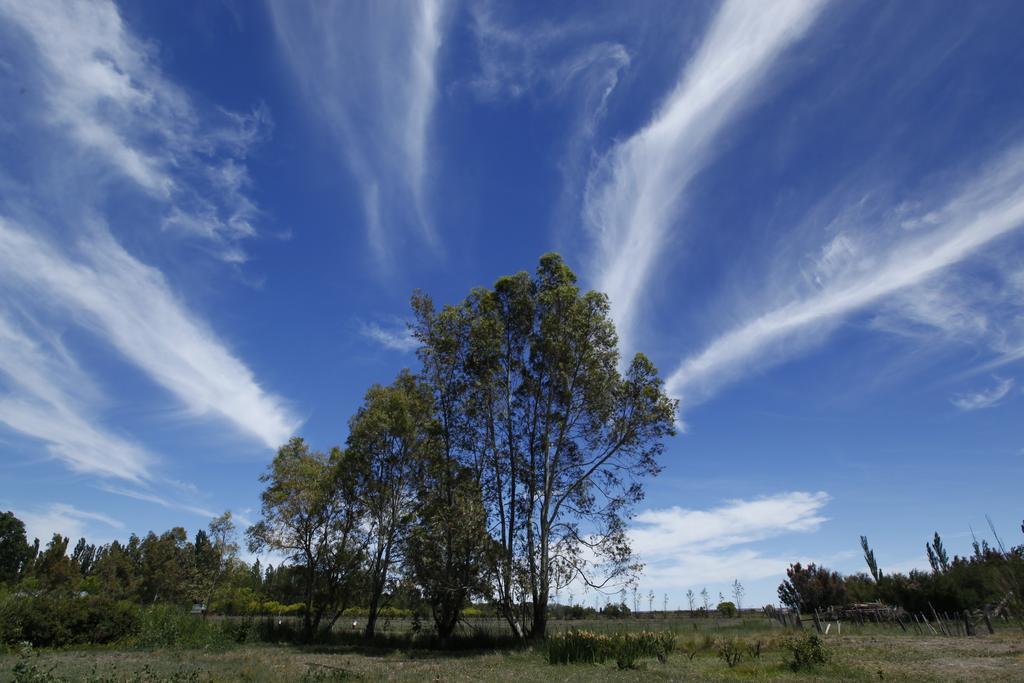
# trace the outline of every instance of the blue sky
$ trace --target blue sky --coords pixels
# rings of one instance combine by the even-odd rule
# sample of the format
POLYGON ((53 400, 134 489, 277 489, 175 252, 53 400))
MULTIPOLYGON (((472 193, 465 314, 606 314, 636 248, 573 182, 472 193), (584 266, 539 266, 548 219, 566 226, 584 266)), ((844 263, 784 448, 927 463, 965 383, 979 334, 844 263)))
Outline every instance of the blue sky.
POLYGON ((961 554, 990 515, 1006 540, 1017 543, 1024 455, 1021 370, 1024 353, 1024 57, 1018 46, 1024 11, 1020 3, 747 2, 681 3, 294 2, 74 3, 0 1, 0 508, 15 510, 37 536, 57 531, 101 541, 181 524, 192 530, 228 508, 245 524, 257 516, 259 476, 277 445, 296 432, 321 449, 340 442, 365 389, 416 363, 404 330, 410 293, 420 287, 444 303, 536 262, 549 249, 562 252, 586 285, 609 293, 624 352, 651 355, 680 404, 684 432, 672 440, 634 524, 634 543, 648 567, 639 587, 682 605, 687 588, 717 592, 739 577, 752 604, 769 601, 789 561, 820 561, 845 572, 862 569, 857 537, 868 534, 884 571, 925 565, 924 543, 936 529, 961 554))

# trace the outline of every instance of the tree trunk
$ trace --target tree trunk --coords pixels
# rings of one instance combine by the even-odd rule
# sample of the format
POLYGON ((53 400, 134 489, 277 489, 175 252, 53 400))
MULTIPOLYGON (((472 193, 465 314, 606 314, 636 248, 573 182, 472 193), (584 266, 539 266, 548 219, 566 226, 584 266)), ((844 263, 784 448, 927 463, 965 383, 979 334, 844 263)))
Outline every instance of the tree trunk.
POLYGON ((303 618, 303 642, 310 643, 312 639, 312 633, 313 629, 312 622, 311 605, 308 601, 305 606, 303 618))
POLYGON ((518 639, 523 639, 525 635, 523 628, 516 614, 516 609, 512 602, 510 594, 502 600, 501 611, 514 635, 518 639))
POLYGON ((435 610, 434 617, 436 631, 439 639, 442 645, 446 645, 454 632, 458 622, 459 614, 457 610, 448 610, 443 608, 439 610, 435 610))
POLYGON ((547 613, 547 602, 546 595, 541 595, 539 600, 535 601, 533 607, 532 624, 530 634, 531 639, 537 641, 541 641, 545 639, 546 635, 547 613))
POLYGON ((363 636, 367 639, 373 638, 375 634, 375 627, 379 611, 379 603, 381 591, 374 588, 368 610, 367 621, 363 636))
POLYGON ((375 626, 377 618, 377 613, 376 609, 371 609, 367 618, 367 623, 364 632, 364 637, 367 639, 372 639, 375 634, 375 626))

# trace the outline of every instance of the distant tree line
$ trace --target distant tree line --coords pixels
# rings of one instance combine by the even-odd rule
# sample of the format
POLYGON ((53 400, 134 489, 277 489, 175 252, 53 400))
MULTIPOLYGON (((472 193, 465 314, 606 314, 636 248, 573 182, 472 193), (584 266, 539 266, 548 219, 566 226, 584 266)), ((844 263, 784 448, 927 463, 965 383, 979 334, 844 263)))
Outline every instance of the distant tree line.
POLYGON ((238 546, 231 514, 227 513, 211 521, 208 529, 199 529, 190 540, 183 528, 177 527, 158 535, 152 531, 143 537, 134 534, 124 543, 117 541, 101 545, 91 544, 83 537, 72 547, 69 538, 56 533, 43 548, 38 539, 28 544, 24 524, 11 512, 1 512, 0 517, 0 590, 9 595, 28 596, 44 593, 56 595, 95 595, 139 605, 168 604, 187 606, 198 605, 223 614, 294 614, 301 610, 301 581, 292 566, 262 566, 258 559, 249 564, 237 557, 238 546))
POLYGON ((930 614, 933 607, 936 611, 959 614, 964 610, 974 610, 1008 601, 1016 613, 1021 614, 1021 597, 1024 593, 1024 544, 1007 549, 992 529, 996 539, 996 547, 992 547, 987 540, 973 541, 971 555, 950 557, 937 531, 925 547, 931 570, 913 570, 908 573, 885 573, 880 567, 866 537, 861 537, 861 545, 869 571, 845 576, 814 563, 804 566, 796 562, 787 569, 787 578, 778 588, 779 599, 784 605, 806 612, 857 603, 880 602, 914 613, 930 614))
POLYGON ((451 636, 473 602, 487 604, 519 638, 544 637, 553 594, 572 583, 597 588, 628 583, 640 570, 627 540, 625 519, 643 495, 642 478, 659 473, 664 439, 674 433, 675 402, 667 397, 656 369, 645 356, 636 353, 621 372, 617 338, 605 294, 580 291, 573 272, 557 254, 544 255, 534 275, 523 272, 499 279, 492 288, 476 288, 461 302, 438 309, 428 296, 417 291, 412 300, 419 369, 401 371, 391 385, 372 385, 349 425, 345 444, 321 453, 297 436, 281 447, 262 476, 261 519, 244 532, 249 551, 287 556, 287 562, 275 568, 241 561, 232 516, 227 512, 189 540, 183 528, 95 547, 83 539, 69 552, 69 539, 56 534, 44 549, 26 542, 23 524, 7 512, 0 535, 0 579, 20 595, 43 592, 86 593, 139 604, 201 604, 221 613, 292 613, 302 617, 302 637, 309 641, 356 607, 363 612, 365 636, 373 637, 379 619, 397 609, 424 610, 442 639, 451 636))

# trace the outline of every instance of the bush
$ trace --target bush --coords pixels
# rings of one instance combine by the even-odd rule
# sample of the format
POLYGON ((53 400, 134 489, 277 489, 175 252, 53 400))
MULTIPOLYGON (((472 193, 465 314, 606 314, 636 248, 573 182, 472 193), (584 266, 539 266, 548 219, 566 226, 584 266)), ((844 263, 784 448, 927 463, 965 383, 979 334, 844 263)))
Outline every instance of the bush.
POLYGON ((142 648, 220 648, 248 642, 291 642, 297 639, 297 629, 290 619, 248 617, 204 619, 177 606, 159 605, 143 608, 131 603, 93 596, 84 597, 50 594, 33 596, 8 596, 0 598, 0 650, 5 646, 12 648, 24 643, 34 647, 62 647, 74 645, 121 643, 142 648))
POLYGON ((717 606, 717 612, 722 616, 728 618, 734 618, 737 614, 737 609, 734 603, 730 601, 726 601, 724 602, 720 602, 717 606))
POLYGON ((234 626, 230 620, 210 621, 189 613, 185 609, 169 605, 155 605, 143 610, 138 631, 132 640, 132 644, 142 648, 196 648, 225 647, 235 640, 232 630, 234 626))
POLYGON ((631 612, 628 606, 623 603, 613 604, 615 603, 609 603, 600 611, 603 615, 609 618, 624 618, 629 616, 631 612))
POLYGON ((620 669, 634 668, 638 660, 644 657, 655 657, 664 662, 673 650, 675 643, 675 636, 669 632, 658 633, 645 631, 634 633, 620 633, 611 635, 599 634, 588 631, 571 630, 565 633, 557 634, 548 639, 548 658, 550 664, 589 663, 602 663, 613 658, 620 669))
POLYGON ((27 642, 36 647, 58 647, 83 644, 106 644, 126 639, 138 629, 140 617, 139 608, 130 603, 97 596, 75 596, 51 594, 33 596, 8 596, 0 601, 0 643, 7 645, 23 642, 27 642))
POLYGON ((788 663, 793 672, 812 670, 819 665, 825 664, 829 661, 831 654, 826 647, 823 640, 816 634, 811 633, 801 637, 795 637, 786 641, 785 646, 792 658, 788 663))

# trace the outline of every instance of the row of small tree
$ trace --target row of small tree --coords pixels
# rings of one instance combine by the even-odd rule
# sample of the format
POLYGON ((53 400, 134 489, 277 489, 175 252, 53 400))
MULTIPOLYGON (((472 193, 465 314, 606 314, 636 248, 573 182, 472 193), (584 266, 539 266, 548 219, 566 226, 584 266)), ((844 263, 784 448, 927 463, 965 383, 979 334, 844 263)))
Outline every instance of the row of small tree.
MULTIPOLYGON (((742 609, 743 600, 746 590, 737 578, 731 585, 732 601, 727 601, 724 595, 720 592, 718 593, 718 611, 733 611, 738 614, 742 609)), ((698 610, 706 615, 710 613, 712 602, 711 594, 704 587, 699 594, 700 601, 697 600, 698 595, 694 593, 692 589, 687 590, 686 595, 689 611, 693 613, 698 610)))
POLYGON ((939 611, 959 614, 964 610, 974 610, 1008 601, 1018 613, 1022 609, 1021 597, 1024 593, 1024 544, 1007 549, 993 529, 996 546, 992 547, 987 540, 974 540, 971 555, 950 557, 937 531, 925 547, 930 566, 930 571, 913 570, 906 574, 883 572, 866 537, 861 537, 861 545, 868 571, 844 576, 837 572, 812 563, 806 566, 796 563, 787 569, 787 578, 778 588, 779 599, 785 605, 806 612, 851 604, 880 601, 913 613, 930 613, 933 608, 939 611))
POLYGON ((183 528, 178 527, 159 535, 151 532, 142 538, 133 534, 126 543, 91 544, 83 537, 71 548, 70 538, 56 533, 43 549, 38 538, 28 544, 24 523, 11 512, 0 513, 0 582, 26 594, 49 592, 61 594, 84 593, 144 604, 193 602, 208 605, 229 586, 255 583, 257 588, 263 583, 259 564, 250 567, 237 559, 237 546, 231 514, 227 512, 211 521, 207 529, 200 529, 190 542, 183 528))

